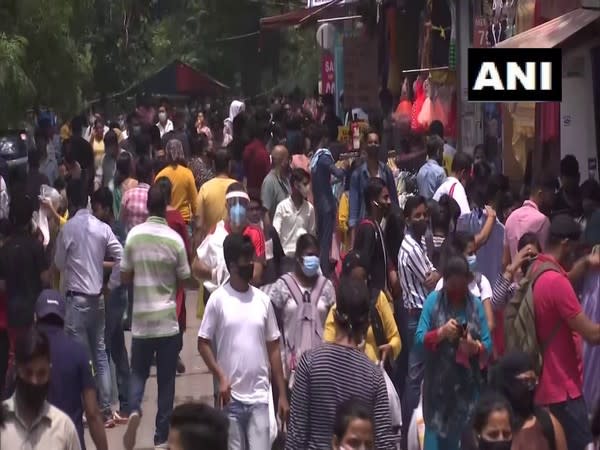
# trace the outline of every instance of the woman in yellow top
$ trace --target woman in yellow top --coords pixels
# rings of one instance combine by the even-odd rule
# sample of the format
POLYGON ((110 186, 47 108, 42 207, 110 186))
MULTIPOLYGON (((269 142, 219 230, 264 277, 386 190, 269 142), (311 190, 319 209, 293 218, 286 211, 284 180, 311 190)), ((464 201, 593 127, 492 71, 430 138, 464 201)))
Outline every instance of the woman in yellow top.
POLYGON ((172 185, 171 206, 180 212, 185 222, 189 225, 196 212, 196 198, 198 194, 193 173, 185 165, 185 157, 182 144, 178 139, 172 139, 167 142, 166 149, 169 164, 156 175, 155 180, 164 176, 170 180, 172 185))
MULTIPOLYGON (((371 323, 367 331, 364 350, 367 357, 376 363, 383 362, 397 358, 401 350, 401 339, 395 321, 392 307, 385 293, 381 291, 377 293, 373 293, 372 298, 375 303, 371 310, 376 310, 378 317, 370 317, 371 323), (381 335, 378 340, 376 335, 381 335)), ((366 283, 367 283, 367 272, 360 260, 360 256, 356 251, 351 251, 344 260, 343 267, 343 274, 366 283)), ((336 337, 335 333, 334 316, 335 304, 329 312, 325 323, 324 334, 324 342, 335 342, 336 337)))
POLYGON ((105 125, 103 119, 97 117, 94 122, 94 125, 90 139, 94 154, 95 170, 97 170, 102 160, 102 158, 105 152, 104 138, 105 130, 105 125))

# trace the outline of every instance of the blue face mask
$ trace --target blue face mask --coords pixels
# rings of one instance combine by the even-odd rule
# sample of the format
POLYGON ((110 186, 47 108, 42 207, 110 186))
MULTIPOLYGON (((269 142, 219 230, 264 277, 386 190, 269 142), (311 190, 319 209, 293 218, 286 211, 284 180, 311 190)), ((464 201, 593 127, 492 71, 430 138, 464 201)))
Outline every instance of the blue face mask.
POLYGON ((318 256, 311 255, 307 255, 302 258, 302 262, 301 266, 303 274, 308 277, 313 277, 317 275, 319 270, 320 265, 320 261, 318 256))
POLYGON ((477 259, 476 255, 471 255, 467 256, 467 261, 469 266, 469 270, 472 272, 476 272, 477 268, 477 259))
POLYGON ((243 225, 246 221, 247 217, 247 212, 245 207, 238 203, 231 206, 229 210, 229 217, 231 224, 235 226, 239 226, 243 225))

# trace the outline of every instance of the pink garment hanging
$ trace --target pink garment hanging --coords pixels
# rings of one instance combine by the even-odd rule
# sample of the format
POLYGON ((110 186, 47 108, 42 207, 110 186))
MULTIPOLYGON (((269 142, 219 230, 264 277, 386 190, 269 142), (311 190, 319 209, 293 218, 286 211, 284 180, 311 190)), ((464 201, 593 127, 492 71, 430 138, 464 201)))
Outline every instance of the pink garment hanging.
POLYGON ((413 102, 411 116, 411 130, 414 132, 420 132, 424 131, 424 130, 419 123, 418 118, 422 108, 425 101, 425 93, 423 87, 423 82, 419 76, 415 81, 413 85, 413 90, 415 94, 415 98, 413 102))
POLYGON ((410 123, 411 119, 413 105, 409 98, 408 93, 408 81, 405 77, 402 87, 400 101, 394 115, 397 122, 410 123))
POLYGON ((419 124, 423 129, 427 129, 432 121, 433 115, 433 108, 431 96, 432 94, 430 81, 426 80, 424 83, 424 89, 426 93, 426 97, 423 103, 423 105, 417 119, 419 124))

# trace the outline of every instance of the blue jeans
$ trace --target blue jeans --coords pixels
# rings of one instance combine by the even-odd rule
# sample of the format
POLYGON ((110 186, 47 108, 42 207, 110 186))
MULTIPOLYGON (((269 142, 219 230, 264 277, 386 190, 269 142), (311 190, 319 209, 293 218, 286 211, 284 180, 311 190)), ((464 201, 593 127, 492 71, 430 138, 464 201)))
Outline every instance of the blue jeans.
POLYGON ((84 296, 67 293, 66 302, 65 331, 85 346, 93 365, 98 391, 100 407, 105 419, 112 417, 111 402, 111 376, 105 344, 105 310, 104 299, 100 296, 84 296))
POLYGON ((568 450, 583 450, 587 445, 593 441, 588 416, 588 410, 583 396, 576 399, 569 399, 564 402, 548 405, 551 412, 561 424, 565 432, 568 450))
POLYGON ((421 386, 424 375, 424 357, 422 351, 417 351, 414 347, 414 340, 415 334, 420 318, 420 314, 408 314, 408 319, 407 328, 408 332, 406 346, 409 351, 408 364, 408 369, 404 392, 402 405, 403 425, 403 436, 407 436, 411 418, 414 411, 418 405, 420 396, 421 386))
POLYGON ((271 444, 269 430, 269 417, 268 404, 256 404, 248 405, 232 399, 226 408, 230 424, 229 429, 229 441, 228 450, 262 450, 271 448, 271 444))
POLYGON ((136 411, 141 413, 141 408, 146 382, 149 376, 154 354, 156 354, 156 359, 158 394, 158 407, 155 422, 155 428, 154 441, 155 445, 161 444, 167 441, 169 428, 169 422, 173 407, 175 390, 176 368, 180 342, 179 335, 156 338, 133 338, 131 348, 130 404, 130 412, 136 411))
POLYGON ((127 305, 127 287, 121 286, 112 291, 108 302, 106 305, 106 324, 105 337, 106 349, 108 356, 112 359, 115 366, 118 395, 120 406, 120 413, 129 414, 129 395, 130 373, 129 359, 125 343, 123 323, 123 319, 127 305))

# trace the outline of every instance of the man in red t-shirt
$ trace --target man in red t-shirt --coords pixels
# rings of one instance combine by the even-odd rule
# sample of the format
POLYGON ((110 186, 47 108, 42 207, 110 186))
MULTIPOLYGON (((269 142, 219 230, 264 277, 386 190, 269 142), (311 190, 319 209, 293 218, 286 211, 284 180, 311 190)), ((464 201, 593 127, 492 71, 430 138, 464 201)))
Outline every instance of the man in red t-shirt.
POLYGON ((250 200, 241 183, 232 183, 227 189, 226 198, 228 215, 226 219, 217 223, 215 227, 198 247, 192 267, 195 278, 205 281, 204 286, 211 292, 229 279, 225 265, 223 251, 223 241, 228 234, 237 233, 247 236, 251 239, 255 250, 254 272, 251 283, 257 287, 260 283, 265 263, 265 240, 263 232, 259 227, 248 222, 247 213, 250 200))
POLYGON ((534 264, 538 265, 549 261, 560 267, 559 271, 547 271, 540 276, 533 287, 536 331, 539 342, 545 350, 543 356, 543 366, 535 398, 537 404, 547 406, 564 428, 569 450, 583 449, 592 439, 588 418, 588 411, 582 393, 583 376, 582 369, 582 338, 591 345, 600 345, 600 324, 593 323, 584 313, 570 280, 579 272, 583 273, 587 270, 599 270, 600 260, 597 255, 591 255, 583 258, 575 263, 573 256, 581 233, 581 227, 568 215, 561 215, 554 218, 551 224, 545 254, 540 254, 534 264))

